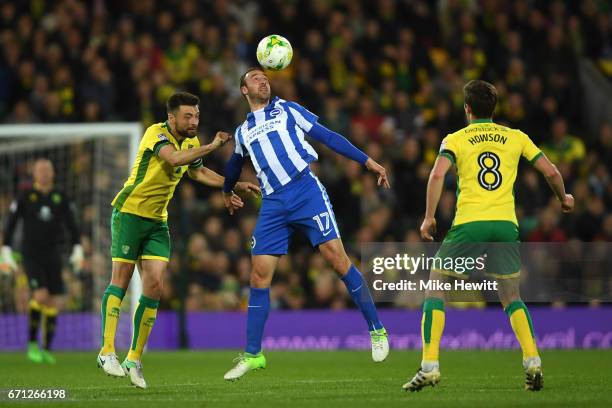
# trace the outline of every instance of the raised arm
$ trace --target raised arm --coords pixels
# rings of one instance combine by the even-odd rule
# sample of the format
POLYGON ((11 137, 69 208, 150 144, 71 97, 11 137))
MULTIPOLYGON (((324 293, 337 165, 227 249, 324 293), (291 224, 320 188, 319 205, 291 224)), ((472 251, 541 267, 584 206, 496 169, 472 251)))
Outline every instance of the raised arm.
POLYGON ((309 136, 325 145, 335 152, 359 163, 366 166, 368 170, 374 173, 378 176, 378 184, 390 189, 390 185, 385 168, 369 157, 362 151, 355 146, 343 136, 335 132, 316 122, 312 126, 308 132, 309 136))
POLYGON ((211 187, 215 187, 219 188, 223 186, 225 178, 214 171, 204 166, 201 166, 196 168, 189 168, 188 173, 189 177, 194 180, 200 183, 211 187))
POLYGON ((335 152, 341 155, 364 165, 368 159, 368 156, 362 151, 355 146, 343 136, 329 129, 317 122, 313 124, 312 128, 308 132, 309 136, 325 145, 335 152))
POLYGON ((175 149, 173 145, 169 144, 166 144, 161 147, 157 153, 160 158, 169 164, 174 167, 186 165, 191 163, 201 157, 211 153, 228 141, 232 137, 229 133, 223 132, 217 132, 213 141, 209 144, 201 146, 197 148, 179 151, 175 149))

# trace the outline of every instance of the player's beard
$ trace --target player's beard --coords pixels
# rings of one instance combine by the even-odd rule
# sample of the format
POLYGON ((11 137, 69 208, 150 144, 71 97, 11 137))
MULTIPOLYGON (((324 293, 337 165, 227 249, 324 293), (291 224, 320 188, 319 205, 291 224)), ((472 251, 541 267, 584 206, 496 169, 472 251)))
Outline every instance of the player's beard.
POLYGON ((271 94, 271 91, 269 87, 263 86, 261 86, 256 88, 256 92, 252 92, 251 95, 255 95, 252 98, 253 102, 257 103, 258 104, 265 104, 269 102, 271 94))
POLYGON ((197 134, 197 128, 192 129, 184 128, 179 128, 177 125, 176 130, 179 136, 183 138, 191 138, 196 136, 197 134))

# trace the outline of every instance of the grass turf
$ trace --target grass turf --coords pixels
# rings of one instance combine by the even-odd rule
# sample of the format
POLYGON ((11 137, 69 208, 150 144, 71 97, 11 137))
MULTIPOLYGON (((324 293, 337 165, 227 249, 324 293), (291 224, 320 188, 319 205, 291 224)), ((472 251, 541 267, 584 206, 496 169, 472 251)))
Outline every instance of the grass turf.
POLYGON ((400 388, 414 373, 420 359, 419 352, 392 352, 388 360, 381 364, 372 363, 368 351, 312 352, 267 352, 268 369, 247 374, 243 379, 232 383, 223 381, 222 377, 237 353, 226 351, 190 352, 149 352, 144 359, 144 371, 149 387, 146 391, 132 388, 127 379, 106 377, 95 365, 96 352, 55 353, 58 361, 55 366, 36 365, 26 361, 24 353, 0 353, 0 406, 23 406, 28 404, 6 401, 7 389, 39 388, 61 388, 69 390, 69 401, 48 403, 32 402, 38 406, 109 407, 124 403, 133 403, 146 408, 170 405, 204 407, 351 407, 404 407, 412 405, 443 407, 489 407, 506 406, 511 407, 612 406, 610 379, 612 375, 612 360, 610 351, 548 351, 544 353, 544 390, 536 393, 523 391, 524 376, 520 364, 520 353, 516 351, 447 351, 442 353, 442 382, 435 388, 428 387, 419 393, 405 393, 400 388))

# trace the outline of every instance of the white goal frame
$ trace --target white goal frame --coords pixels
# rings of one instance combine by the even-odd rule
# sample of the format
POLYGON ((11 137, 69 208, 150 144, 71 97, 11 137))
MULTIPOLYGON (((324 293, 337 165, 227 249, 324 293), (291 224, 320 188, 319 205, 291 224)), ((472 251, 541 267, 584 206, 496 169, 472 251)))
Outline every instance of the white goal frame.
MULTIPOLYGON (((11 138, 22 136, 26 137, 43 137, 47 138, 52 135, 57 135, 58 139, 58 143, 69 141, 75 141, 91 139, 92 136, 98 137, 103 136, 116 137, 129 135, 129 167, 126 171, 126 180, 135 160, 141 138, 143 134, 143 128, 141 124, 137 122, 110 122, 108 123, 83 123, 43 124, 14 124, 0 125, 0 139, 11 138)), ((142 284, 138 274, 137 265, 130 284, 130 307, 132 312, 136 309, 139 298, 142 292, 142 284)))

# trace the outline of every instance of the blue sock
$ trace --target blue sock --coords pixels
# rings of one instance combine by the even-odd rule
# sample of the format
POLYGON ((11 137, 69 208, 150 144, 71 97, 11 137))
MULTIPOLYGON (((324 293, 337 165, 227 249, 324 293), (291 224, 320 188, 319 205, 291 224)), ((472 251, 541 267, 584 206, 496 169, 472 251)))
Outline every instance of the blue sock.
POLYGON ((269 313, 270 303, 270 288, 255 288, 251 287, 250 290, 247 320, 247 346, 245 350, 247 353, 256 354, 260 352, 264 328, 269 313))
POLYGON ((382 329, 383 326, 378 317, 376 308, 367 285, 361 274, 355 266, 352 264, 347 274, 341 278, 347 288, 349 293, 357 306, 362 313, 368 325, 369 331, 382 329))

